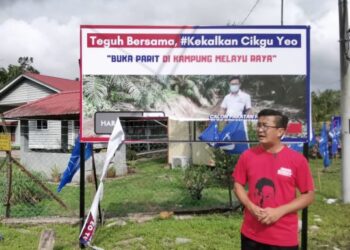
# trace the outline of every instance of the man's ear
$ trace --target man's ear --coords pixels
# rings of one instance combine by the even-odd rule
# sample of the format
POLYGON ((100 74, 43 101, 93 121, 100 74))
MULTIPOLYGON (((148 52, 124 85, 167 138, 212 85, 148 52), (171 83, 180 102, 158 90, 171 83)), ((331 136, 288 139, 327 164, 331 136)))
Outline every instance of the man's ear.
POLYGON ((285 131, 286 133, 285 129, 281 129, 280 132, 281 132, 280 139, 281 140, 283 140, 285 136, 285 131))

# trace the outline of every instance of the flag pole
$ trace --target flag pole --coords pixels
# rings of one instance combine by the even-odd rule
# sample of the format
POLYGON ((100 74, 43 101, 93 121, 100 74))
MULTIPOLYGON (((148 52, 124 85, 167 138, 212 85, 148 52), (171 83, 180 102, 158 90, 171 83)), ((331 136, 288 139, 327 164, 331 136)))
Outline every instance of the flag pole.
MULTIPOLYGON (((92 165, 94 181, 95 187, 95 189, 96 193, 98 189, 98 185, 97 181, 98 182, 97 178, 95 162, 94 153, 93 148, 92 150, 92 165)), ((100 203, 100 201, 98 205, 99 216, 99 220, 101 224, 103 224, 101 208, 100 203)), ((92 145, 93 147, 93 144, 92 145)))
MULTIPOLYGON (((104 185, 103 181, 107 172, 108 166, 110 163, 116 152, 125 140, 125 136, 120 122, 119 118, 117 118, 114 128, 108 142, 106 155, 99 184, 98 189, 95 195, 89 212, 85 221, 82 226, 81 232, 79 236, 80 243, 89 246, 97 226, 96 220, 97 221, 98 204, 102 200, 104 185)), ((83 214, 80 215, 83 216, 83 214)))
MULTIPOLYGON (((79 234, 82 229, 84 225, 85 217, 85 143, 81 143, 80 146, 80 227, 79 234)), ((80 242, 79 243, 81 249, 85 248, 85 245, 80 242)))
POLYGON ((284 10, 284 0, 281 0, 281 26, 283 26, 284 22, 283 24, 284 10))

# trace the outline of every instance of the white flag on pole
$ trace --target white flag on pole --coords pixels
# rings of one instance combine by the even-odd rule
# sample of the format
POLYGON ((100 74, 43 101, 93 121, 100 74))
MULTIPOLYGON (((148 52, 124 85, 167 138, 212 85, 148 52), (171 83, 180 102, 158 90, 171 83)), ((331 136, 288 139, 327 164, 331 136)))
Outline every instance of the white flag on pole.
POLYGON ((103 192, 103 182, 101 182, 96 193, 91 207, 88 215, 86 219, 83 227, 79 237, 80 242, 85 245, 89 245, 91 241, 93 235, 96 229, 97 223, 97 219, 98 205, 103 192))
POLYGON ((111 136, 108 143, 106 156, 101 176, 99 186, 92 203, 91 207, 80 234, 79 239, 81 243, 85 245, 89 245, 91 241, 93 235, 96 229, 97 224, 97 220, 98 204, 102 200, 103 194, 103 181, 105 177, 109 164, 113 157, 115 153, 123 142, 125 137, 119 118, 118 118, 116 122, 111 136))
POLYGON ((118 148, 121 145, 125 138, 124 132, 121 125, 119 118, 118 118, 116 122, 113 130, 108 143, 106 156, 102 172, 100 180, 102 183, 102 181, 105 177, 106 173, 108 169, 108 166, 118 148))

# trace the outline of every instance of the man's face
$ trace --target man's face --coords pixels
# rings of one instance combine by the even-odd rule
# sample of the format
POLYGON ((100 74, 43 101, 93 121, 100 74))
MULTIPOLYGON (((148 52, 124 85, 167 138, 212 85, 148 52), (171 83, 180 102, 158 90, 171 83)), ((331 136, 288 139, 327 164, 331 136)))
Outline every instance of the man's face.
POLYGON ((239 79, 234 79, 230 81, 230 92, 233 93, 237 93, 239 91, 240 85, 239 79))
POLYGON ((274 188, 271 186, 265 185, 264 187, 263 185, 261 192, 258 190, 256 190, 255 195, 258 200, 258 205, 263 208, 268 207, 273 207, 274 203, 274 188))
POLYGON ((259 117, 256 129, 257 129, 257 135, 260 143, 263 144, 268 145, 272 145, 277 143, 281 140, 280 139, 284 133, 284 129, 282 128, 278 128, 276 125, 275 117, 273 116, 263 116, 259 117))

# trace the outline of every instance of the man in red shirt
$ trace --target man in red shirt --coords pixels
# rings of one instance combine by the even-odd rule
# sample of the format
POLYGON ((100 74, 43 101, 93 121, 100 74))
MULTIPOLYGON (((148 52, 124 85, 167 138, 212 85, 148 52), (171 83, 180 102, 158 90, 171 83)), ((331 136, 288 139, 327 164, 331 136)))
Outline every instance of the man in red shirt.
POLYGON ((252 250, 256 249, 263 250, 298 250, 298 218, 297 211, 311 204, 314 198, 314 186, 312 177, 308 163, 304 156, 282 144, 281 139, 285 132, 288 122, 288 118, 279 111, 266 109, 260 111, 258 115, 257 133, 260 144, 244 152, 239 159, 232 175, 234 180, 234 191, 237 197, 244 206, 244 218, 241 230, 241 250, 252 250), (248 186, 248 191, 244 190, 246 185, 248 186), (296 197, 297 190, 301 193, 296 197))

